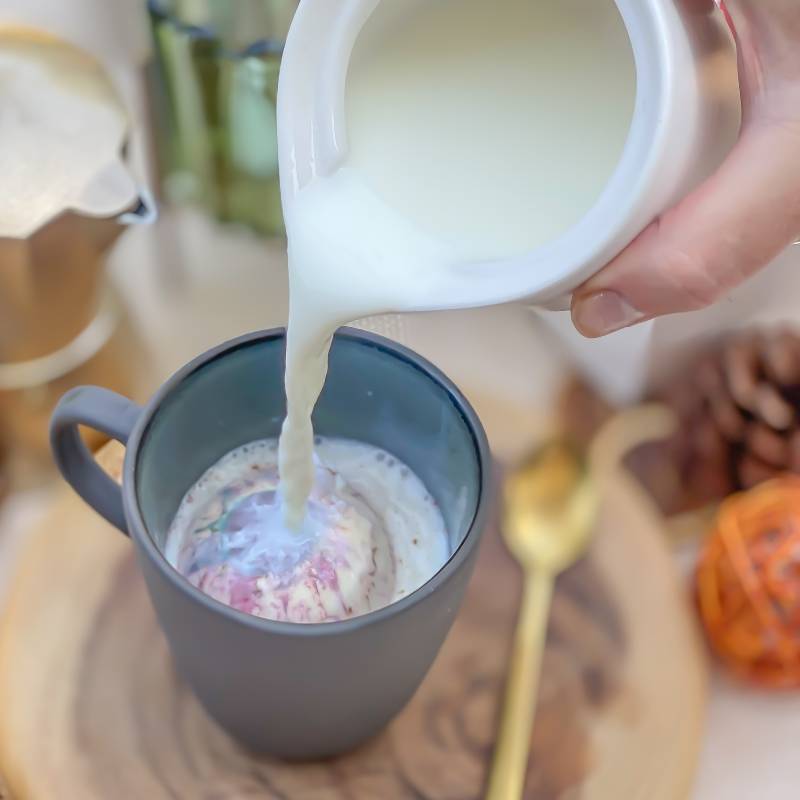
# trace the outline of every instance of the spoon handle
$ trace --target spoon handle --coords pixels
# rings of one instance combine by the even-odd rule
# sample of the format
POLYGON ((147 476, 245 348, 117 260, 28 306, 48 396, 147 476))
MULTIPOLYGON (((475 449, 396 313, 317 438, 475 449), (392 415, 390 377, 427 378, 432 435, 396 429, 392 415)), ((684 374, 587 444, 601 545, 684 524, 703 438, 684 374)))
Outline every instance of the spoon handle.
POLYGON ((497 742, 487 788, 486 800, 516 800, 522 797, 527 767, 531 736, 554 579, 548 571, 532 569, 526 571, 523 593, 506 685, 497 742))

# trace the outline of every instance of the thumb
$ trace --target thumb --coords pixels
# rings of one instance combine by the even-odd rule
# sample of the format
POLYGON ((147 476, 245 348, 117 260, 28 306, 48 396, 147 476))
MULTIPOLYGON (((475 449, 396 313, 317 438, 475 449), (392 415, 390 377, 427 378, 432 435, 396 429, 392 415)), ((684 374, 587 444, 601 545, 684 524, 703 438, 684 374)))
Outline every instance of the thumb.
POLYGON ((660 315, 697 309, 710 305, 778 255, 789 244, 800 236, 800 120, 753 119, 746 125, 735 148, 717 172, 677 206, 652 223, 626 250, 575 292, 572 309, 573 320, 579 332, 594 338, 660 315))

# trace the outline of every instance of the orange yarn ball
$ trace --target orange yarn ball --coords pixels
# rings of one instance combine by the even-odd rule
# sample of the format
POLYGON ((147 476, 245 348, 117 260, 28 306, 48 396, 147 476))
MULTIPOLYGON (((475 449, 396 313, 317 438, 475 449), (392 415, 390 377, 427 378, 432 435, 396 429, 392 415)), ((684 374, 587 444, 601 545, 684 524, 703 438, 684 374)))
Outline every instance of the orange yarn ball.
POLYGON ((783 688, 800 687, 800 477, 787 475, 767 482, 748 492, 732 496, 722 504, 696 570, 696 593, 701 618, 713 650, 740 676, 761 686, 783 688))

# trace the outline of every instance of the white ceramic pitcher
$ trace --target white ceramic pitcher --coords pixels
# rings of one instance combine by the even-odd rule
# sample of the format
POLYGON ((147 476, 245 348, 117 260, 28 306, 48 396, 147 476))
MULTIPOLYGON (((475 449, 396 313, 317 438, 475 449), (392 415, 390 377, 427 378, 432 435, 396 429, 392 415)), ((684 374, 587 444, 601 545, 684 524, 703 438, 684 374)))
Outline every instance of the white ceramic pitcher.
MULTIPOLYGON (((616 0, 628 31, 637 69, 637 95, 631 129, 620 163, 591 211, 560 238, 522 257, 493 264, 487 280, 481 280, 479 266, 465 273, 462 280, 475 282, 475 291, 465 296, 462 284, 459 304, 478 305, 514 300, 548 304, 569 292, 618 253, 657 215, 717 165, 736 139, 741 114, 734 43, 721 14, 711 0, 616 0)), ((286 44, 279 93, 279 135, 284 207, 290 206, 297 191, 317 175, 329 174, 341 164, 347 152, 347 121, 345 117, 346 76, 353 47, 363 27, 380 0, 301 0, 286 44)), ((407 4, 409 15, 425 0, 381 0, 407 4)))
MULTIPOLYGON (((615 0, 630 38, 636 68, 637 92, 631 127, 621 160, 598 200, 588 213, 561 236, 526 255, 485 265, 468 265, 456 275, 460 286, 441 301, 441 308, 519 301, 551 308, 566 308, 571 291, 620 252, 645 226, 718 166, 738 136, 741 115, 735 44, 722 13, 712 0, 615 0)), ((298 191, 316 177, 332 173, 345 160, 348 144, 345 96, 348 66, 355 43, 379 2, 404 3, 410 15, 428 0, 301 0, 286 44, 279 91, 278 116, 283 208, 290 208, 298 191)), ((614 355, 641 357, 650 329, 647 325, 639 333, 614 340, 611 346, 614 355)), ((603 358, 602 346, 594 344, 588 362, 603 358)), ((577 335, 565 334, 579 350, 577 335)), ((568 330, 564 322, 557 322, 559 330, 568 330)))

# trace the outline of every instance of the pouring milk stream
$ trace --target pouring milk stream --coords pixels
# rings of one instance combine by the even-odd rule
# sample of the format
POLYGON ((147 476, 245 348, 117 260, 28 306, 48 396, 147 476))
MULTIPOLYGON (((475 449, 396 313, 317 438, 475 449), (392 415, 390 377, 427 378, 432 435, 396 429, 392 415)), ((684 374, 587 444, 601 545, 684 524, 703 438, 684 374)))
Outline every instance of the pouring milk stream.
MULTIPOLYGON (((311 413, 324 384, 332 335, 338 326, 372 314, 472 306, 515 300, 550 301, 567 293, 629 242, 688 183, 709 131, 703 127, 705 95, 700 58, 729 56, 730 41, 712 10, 687 25, 673 0, 644 4, 628 0, 439 0, 433 3, 416 0, 302 0, 287 43, 279 95, 281 178, 289 246, 290 300, 286 370, 287 415, 280 440, 279 461, 285 524, 300 529, 315 475, 311 413), (668 76, 659 49, 687 63, 668 76), (682 119, 674 117, 680 98, 682 119)), ((717 107, 733 101, 717 97, 717 107)))

